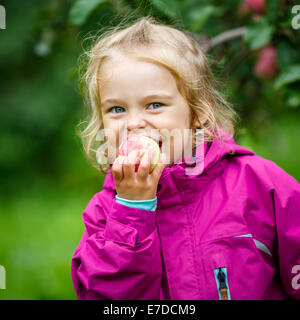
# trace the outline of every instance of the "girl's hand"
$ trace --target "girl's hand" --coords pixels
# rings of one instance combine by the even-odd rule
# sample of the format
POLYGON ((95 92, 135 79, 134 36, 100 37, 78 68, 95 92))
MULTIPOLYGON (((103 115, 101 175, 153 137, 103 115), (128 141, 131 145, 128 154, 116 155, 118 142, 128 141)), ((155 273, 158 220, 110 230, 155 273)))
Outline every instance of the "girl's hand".
POLYGON ((150 174, 151 160, 148 152, 142 153, 139 151, 133 151, 127 156, 118 156, 113 163, 111 170, 113 175, 118 196, 125 199, 132 200, 144 200, 153 199, 156 195, 157 187, 159 179, 165 166, 165 156, 161 153, 158 163, 150 174), (141 157, 141 160, 137 172, 135 172, 135 165, 141 157))

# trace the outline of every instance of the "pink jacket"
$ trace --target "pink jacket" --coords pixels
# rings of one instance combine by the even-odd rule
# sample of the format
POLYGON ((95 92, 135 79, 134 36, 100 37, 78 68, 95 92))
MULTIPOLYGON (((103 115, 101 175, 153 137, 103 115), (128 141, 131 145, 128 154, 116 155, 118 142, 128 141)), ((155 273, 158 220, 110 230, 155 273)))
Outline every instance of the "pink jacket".
POLYGON ((128 207, 115 201, 116 192, 112 174, 107 174, 102 191, 93 196, 83 213, 83 220, 86 228, 72 259, 71 273, 76 293, 79 299, 123 299, 138 300, 151 299, 160 300, 237 299, 300 299, 300 186, 298 182, 273 162, 265 159, 238 145, 231 138, 222 145, 219 140, 205 144, 204 170, 200 175, 185 176, 185 164, 178 164, 165 168, 159 181, 157 196, 157 211, 152 211, 128 207))

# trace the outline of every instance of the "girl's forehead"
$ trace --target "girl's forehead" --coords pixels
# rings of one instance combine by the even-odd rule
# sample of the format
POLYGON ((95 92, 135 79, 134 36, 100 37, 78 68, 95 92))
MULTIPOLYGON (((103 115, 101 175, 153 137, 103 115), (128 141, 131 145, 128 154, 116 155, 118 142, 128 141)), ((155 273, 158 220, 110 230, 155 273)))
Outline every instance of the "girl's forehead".
POLYGON ((137 63, 141 62, 145 62, 156 65, 160 65, 156 61, 163 61, 167 65, 173 65, 176 58, 176 54, 171 50, 167 48, 163 48, 160 46, 154 45, 150 47, 144 47, 136 48, 131 50, 127 49, 126 51, 116 50, 112 50, 101 64, 100 68, 107 66, 110 68, 116 65, 121 64, 125 62, 137 63))
POLYGON ((168 87, 172 87, 174 86, 173 82, 175 81, 174 77, 170 71, 166 68, 152 61, 146 60, 132 56, 124 56, 117 59, 110 59, 106 61, 100 66, 99 71, 99 79, 102 84, 112 81, 112 82, 121 81, 125 83, 129 81, 136 81, 136 79, 143 80, 143 86, 147 85, 147 83, 160 85, 167 84, 168 87))

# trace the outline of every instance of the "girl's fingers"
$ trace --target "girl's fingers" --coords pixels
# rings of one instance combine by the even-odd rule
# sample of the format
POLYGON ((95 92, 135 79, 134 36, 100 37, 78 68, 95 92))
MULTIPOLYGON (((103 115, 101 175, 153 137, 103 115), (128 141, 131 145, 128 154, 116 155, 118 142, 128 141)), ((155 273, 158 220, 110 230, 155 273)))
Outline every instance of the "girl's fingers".
POLYGON ((119 181, 123 179, 123 173, 122 164, 124 160, 124 156, 118 156, 115 160, 111 168, 112 174, 114 178, 114 180, 119 181))
POLYGON ((157 164, 155 168, 154 168, 152 172, 152 176, 155 177, 156 180, 159 180, 160 177, 164 168, 167 166, 166 159, 166 157, 164 153, 161 153, 157 164))
POLYGON ((123 163, 123 172, 125 177, 127 178, 131 178, 134 176, 135 172, 135 164, 137 161, 138 156, 139 154, 139 150, 133 150, 133 151, 129 153, 129 154, 125 159, 123 163))
POLYGON ((141 159, 138 169, 138 176, 143 179, 147 178, 149 174, 151 162, 150 164, 150 156, 148 151, 145 151, 141 159))

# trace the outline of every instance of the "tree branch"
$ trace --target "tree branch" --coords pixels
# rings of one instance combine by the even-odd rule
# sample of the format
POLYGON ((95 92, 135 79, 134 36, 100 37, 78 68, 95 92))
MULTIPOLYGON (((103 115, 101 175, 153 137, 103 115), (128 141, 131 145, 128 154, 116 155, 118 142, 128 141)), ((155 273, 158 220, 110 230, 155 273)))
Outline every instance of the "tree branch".
POLYGON ((189 32, 187 32, 194 40, 198 42, 204 52, 206 52, 210 50, 220 44, 226 42, 230 40, 238 37, 243 36, 246 30, 246 27, 239 27, 241 28, 232 29, 224 32, 213 38, 209 40, 206 35, 203 35, 199 36, 193 33, 189 32))
POLYGON ((218 45, 224 42, 226 42, 234 38, 239 37, 245 34, 246 28, 247 27, 239 27, 241 28, 232 29, 224 32, 215 37, 210 40, 209 39, 208 47, 207 49, 209 50, 218 45))

